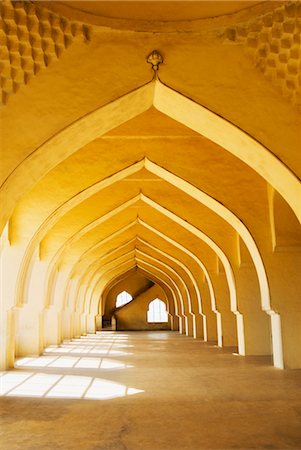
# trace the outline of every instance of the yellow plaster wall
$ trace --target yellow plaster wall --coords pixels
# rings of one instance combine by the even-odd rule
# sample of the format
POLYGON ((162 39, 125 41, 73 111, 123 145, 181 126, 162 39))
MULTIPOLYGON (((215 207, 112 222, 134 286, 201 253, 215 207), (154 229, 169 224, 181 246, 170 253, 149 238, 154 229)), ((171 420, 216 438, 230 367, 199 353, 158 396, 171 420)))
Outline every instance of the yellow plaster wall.
POLYGON ((139 293, 144 291, 150 288, 154 283, 148 279, 141 274, 136 271, 135 270, 134 274, 127 277, 112 287, 108 286, 104 291, 102 295, 102 299, 104 306, 104 319, 111 317, 116 305, 116 298, 119 293, 125 291, 129 293, 134 298, 139 295, 139 293))
POLYGON ((164 292, 159 286, 155 285, 140 295, 130 303, 121 308, 116 310, 114 314, 116 318, 117 330, 165 330, 171 328, 170 317, 168 323, 147 323, 147 312, 149 303, 156 298, 160 298, 162 300, 166 303, 164 292))

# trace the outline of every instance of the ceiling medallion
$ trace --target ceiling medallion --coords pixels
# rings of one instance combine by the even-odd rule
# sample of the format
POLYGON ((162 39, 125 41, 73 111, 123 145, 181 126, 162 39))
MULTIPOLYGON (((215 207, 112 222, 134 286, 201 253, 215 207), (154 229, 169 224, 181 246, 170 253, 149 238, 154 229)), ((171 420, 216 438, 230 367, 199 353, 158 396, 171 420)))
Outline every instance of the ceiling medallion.
POLYGON ((159 70, 159 66, 162 62, 163 64, 163 58, 161 54, 156 50, 153 50, 147 58, 147 62, 151 64, 154 71, 158 71, 159 70))

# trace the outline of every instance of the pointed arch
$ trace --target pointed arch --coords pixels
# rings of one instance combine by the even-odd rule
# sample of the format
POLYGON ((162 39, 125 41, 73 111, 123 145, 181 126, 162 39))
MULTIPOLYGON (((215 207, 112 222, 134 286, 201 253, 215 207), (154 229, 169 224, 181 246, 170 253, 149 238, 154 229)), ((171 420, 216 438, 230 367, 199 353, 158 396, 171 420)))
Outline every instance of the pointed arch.
POLYGON ((158 298, 156 298, 150 302, 148 306, 147 317, 147 322, 150 323, 167 323, 168 321, 168 315, 165 302, 158 298))
POLYGON ((115 304, 116 308, 121 307, 130 302, 134 299, 133 298, 131 294, 124 290, 125 291, 120 292, 116 297, 116 302, 115 304))

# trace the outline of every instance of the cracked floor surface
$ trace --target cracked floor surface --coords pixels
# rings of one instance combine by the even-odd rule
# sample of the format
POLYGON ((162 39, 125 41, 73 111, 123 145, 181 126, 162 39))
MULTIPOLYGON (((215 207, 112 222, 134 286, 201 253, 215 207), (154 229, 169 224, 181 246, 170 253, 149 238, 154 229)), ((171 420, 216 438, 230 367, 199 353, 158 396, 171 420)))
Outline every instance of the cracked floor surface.
POLYGON ((66 342, 59 347, 48 347, 42 357, 18 359, 15 370, 1 373, 0 384, 2 395, 0 402, 1 419, 0 426, 0 447, 4 450, 55 450, 139 450, 256 449, 301 449, 301 370, 283 371, 273 368, 269 359, 265 357, 242 357, 235 355, 235 349, 223 349, 171 332, 159 332, 103 332, 66 342))

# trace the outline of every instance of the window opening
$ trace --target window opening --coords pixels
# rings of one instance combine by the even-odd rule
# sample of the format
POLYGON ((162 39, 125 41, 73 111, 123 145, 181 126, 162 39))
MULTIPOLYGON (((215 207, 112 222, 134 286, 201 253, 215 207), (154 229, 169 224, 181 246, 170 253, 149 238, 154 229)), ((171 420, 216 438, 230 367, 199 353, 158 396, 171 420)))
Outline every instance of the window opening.
POLYGON ((116 307, 120 307, 128 303, 133 299, 131 295, 127 292, 125 291, 123 291, 117 295, 116 300, 116 307))
POLYGON ((157 298, 150 302, 149 307, 147 314, 147 320, 150 324, 150 322, 154 323, 161 323, 168 322, 168 314, 166 310, 166 304, 161 300, 157 298))

